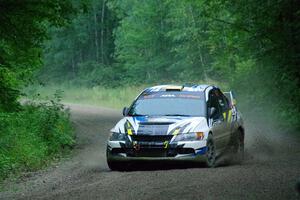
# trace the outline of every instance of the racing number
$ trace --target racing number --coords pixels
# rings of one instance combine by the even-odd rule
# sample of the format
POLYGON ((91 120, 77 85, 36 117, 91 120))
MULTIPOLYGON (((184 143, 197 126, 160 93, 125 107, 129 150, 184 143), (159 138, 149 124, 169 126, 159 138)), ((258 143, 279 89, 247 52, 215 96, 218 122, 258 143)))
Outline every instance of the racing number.
POLYGON ((168 141, 165 141, 163 144, 165 149, 168 148, 168 144, 169 145, 168 141))

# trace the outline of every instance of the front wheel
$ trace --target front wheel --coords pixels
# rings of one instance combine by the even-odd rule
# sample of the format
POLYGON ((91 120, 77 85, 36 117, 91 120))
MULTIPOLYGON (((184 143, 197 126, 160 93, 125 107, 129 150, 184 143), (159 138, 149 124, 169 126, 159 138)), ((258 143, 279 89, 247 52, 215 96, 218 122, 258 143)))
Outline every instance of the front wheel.
POLYGON ((115 171, 126 171, 126 169, 124 165, 122 165, 123 163, 118 162, 114 161, 111 161, 107 160, 107 164, 110 169, 110 170, 115 171))
POLYGON ((207 139, 207 144, 206 161, 206 166, 210 168, 212 168, 216 166, 216 148, 214 140, 212 136, 213 135, 209 135, 207 139))
POLYGON ((123 162, 112 160, 108 157, 110 157, 110 153, 107 147, 106 154, 107 160, 107 164, 110 170, 115 171, 125 171, 129 170, 129 164, 127 162, 123 162))

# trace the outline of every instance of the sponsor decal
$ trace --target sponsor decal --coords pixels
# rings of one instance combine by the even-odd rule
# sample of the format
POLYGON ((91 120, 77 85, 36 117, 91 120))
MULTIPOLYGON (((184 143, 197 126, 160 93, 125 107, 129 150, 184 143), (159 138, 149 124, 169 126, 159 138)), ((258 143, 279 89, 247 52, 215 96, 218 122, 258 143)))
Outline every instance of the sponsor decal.
POLYGON ((174 130, 173 135, 177 135, 179 133, 180 129, 181 128, 177 128, 176 130, 175 128, 175 132, 174 130))
POLYGON ((179 95, 178 96, 178 97, 185 98, 193 98, 200 99, 201 97, 200 96, 192 95, 186 94, 188 95, 181 94, 179 95))
POLYGON ((172 97, 177 97, 173 94, 164 94, 159 97, 169 97, 167 98, 172 97))
POLYGON ((204 98, 204 96, 202 92, 189 92, 185 91, 177 92, 170 92, 172 91, 166 92, 161 92, 157 91, 159 92, 146 92, 142 94, 139 98, 140 99, 145 99, 162 98, 177 98, 194 99, 200 99, 204 98))
POLYGON ((131 129, 127 129, 127 131, 128 135, 132 135, 132 130, 131 129))

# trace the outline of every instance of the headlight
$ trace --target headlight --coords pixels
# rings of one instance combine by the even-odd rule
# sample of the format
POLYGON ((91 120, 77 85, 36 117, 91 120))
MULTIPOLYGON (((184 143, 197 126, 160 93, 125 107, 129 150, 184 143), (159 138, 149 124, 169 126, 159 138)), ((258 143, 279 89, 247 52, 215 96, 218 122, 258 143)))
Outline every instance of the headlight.
POLYGON ((202 132, 194 132, 192 133, 178 134, 175 139, 174 141, 176 142, 181 141, 188 141, 203 140, 204 136, 204 133, 202 132))
POLYGON ((110 140, 111 141, 124 141, 128 139, 127 135, 123 133, 119 133, 114 132, 110 133, 109 141, 110 140))

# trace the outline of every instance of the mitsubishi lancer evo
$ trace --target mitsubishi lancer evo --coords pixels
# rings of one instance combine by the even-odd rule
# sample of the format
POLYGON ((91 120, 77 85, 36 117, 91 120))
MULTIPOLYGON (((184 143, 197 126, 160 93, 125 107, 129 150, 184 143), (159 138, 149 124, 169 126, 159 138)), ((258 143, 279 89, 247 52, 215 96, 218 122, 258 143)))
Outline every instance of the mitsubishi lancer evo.
POLYGON ((112 129, 107 144, 107 164, 111 170, 126 170, 128 164, 138 161, 163 161, 194 162, 203 163, 208 167, 215 167, 217 158, 224 153, 230 152, 232 159, 239 162, 243 161, 244 151, 244 144, 245 132, 241 115, 237 109, 234 96, 232 92, 222 92, 218 87, 210 85, 161 85, 145 89, 135 99, 130 107, 123 109, 123 118, 112 129))

